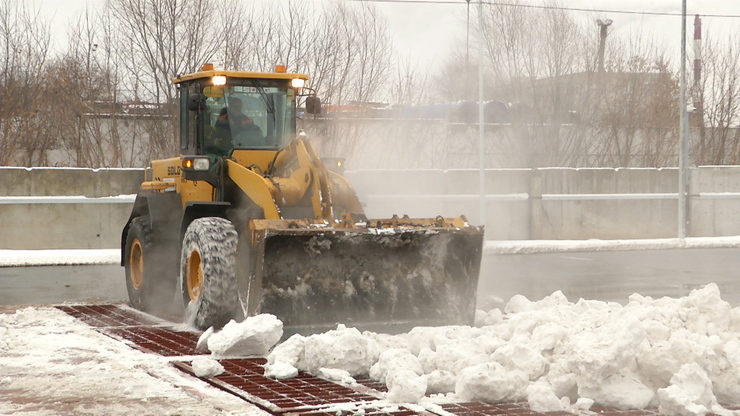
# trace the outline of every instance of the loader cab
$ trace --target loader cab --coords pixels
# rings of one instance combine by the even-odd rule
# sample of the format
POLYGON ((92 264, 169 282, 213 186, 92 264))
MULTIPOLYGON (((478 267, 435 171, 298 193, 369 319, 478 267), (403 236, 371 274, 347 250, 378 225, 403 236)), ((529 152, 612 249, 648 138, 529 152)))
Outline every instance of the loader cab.
POLYGON ((205 70, 193 74, 177 77, 174 81, 178 87, 180 104, 180 148, 182 154, 203 154, 227 157, 240 150, 263 151, 257 153, 273 153, 287 144, 296 136, 296 102, 307 76, 301 74, 279 73, 265 73, 205 70))

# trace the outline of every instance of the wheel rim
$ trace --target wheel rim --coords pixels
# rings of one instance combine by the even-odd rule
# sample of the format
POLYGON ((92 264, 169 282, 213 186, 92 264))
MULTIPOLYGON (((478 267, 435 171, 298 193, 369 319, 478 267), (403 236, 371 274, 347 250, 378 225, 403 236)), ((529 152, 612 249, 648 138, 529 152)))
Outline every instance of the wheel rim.
POLYGON ((203 277, 201 263, 201 257, 198 251, 193 250, 188 257, 186 265, 186 280, 188 293, 190 300, 195 300, 200 296, 202 285, 203 277))
POLYGON ((139 290, 143 282, 143 252, 141 242, 137 237, 133 239, 129 255, 130 275, 131 282, 134 289, 139 290))

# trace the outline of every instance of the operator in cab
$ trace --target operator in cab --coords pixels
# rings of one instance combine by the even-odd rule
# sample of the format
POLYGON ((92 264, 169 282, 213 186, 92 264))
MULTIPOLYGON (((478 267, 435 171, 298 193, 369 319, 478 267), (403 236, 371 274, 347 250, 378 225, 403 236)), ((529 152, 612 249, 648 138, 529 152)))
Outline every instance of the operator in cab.
POLYGON ((236 97, 229 97, 227 101, 227 105, 221 110, 214 126, 213 140, 207 151, 220 154, 228 155, 232 151, 234 147, 242 147, 263 146, 265 139, 260 127, 255 124, 253 120, 244 114, 242 101, 236 97))

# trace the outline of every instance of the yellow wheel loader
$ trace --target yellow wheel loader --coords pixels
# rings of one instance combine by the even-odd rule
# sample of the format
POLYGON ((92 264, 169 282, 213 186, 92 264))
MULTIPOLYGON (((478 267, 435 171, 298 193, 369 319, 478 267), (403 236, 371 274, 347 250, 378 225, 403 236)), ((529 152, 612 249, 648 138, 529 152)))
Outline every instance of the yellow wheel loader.
MULTIPOLYGON (((194 323, 198 328, 221 327, 230 320, 267 312, 280 318, 289 332, 311 333, 344 324, 365 329, 397 331, 423 325, 471 324, 473 320, 484 229, 468 225, 464 217, 367 219, 350 183, 340 174, 324 166, 305 134, 297 131, 297 100, 302 94, 307 75, 281 72, 265 73, 216 70, 205 66, 201 71, 174 78, 179 92, 179 157, 152 161, 121 238, 122 258, 131 305, 142 310, 162 309, 162 302, 171 302, 173 292, 180 291, 194 323)), ((321 102, 314 94, 305 97, 307 113, 320 113, 321 102)))

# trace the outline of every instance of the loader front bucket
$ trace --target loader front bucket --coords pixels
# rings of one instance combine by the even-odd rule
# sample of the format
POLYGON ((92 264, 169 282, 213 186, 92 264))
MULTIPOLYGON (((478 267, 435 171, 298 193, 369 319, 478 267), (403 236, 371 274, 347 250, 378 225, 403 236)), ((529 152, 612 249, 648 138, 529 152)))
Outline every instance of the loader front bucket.
POLYGON ((476 294, 482 249, 483 230, 479 227, 453 225, 462 219, 438 220, 370 220, 366 223, 378 226, 333 227, 289 221, 254 221, 252 249, 252 272, 243 289, 249 304, 249 313, 271 313, 281 318, 288 333, 312 333, 334 328, 339 323, 364 329, 387 332, 405 331, 415 326, 431 326, 457 324, 471 325, 474 319, 476 294))

